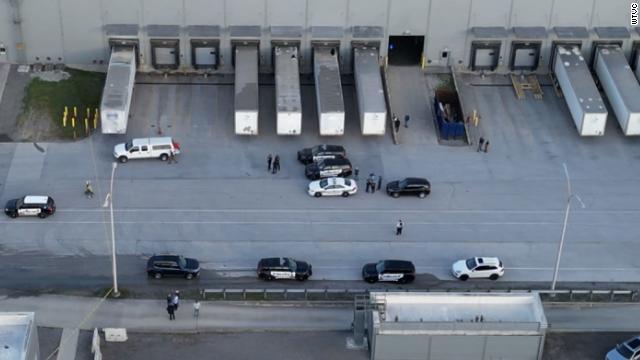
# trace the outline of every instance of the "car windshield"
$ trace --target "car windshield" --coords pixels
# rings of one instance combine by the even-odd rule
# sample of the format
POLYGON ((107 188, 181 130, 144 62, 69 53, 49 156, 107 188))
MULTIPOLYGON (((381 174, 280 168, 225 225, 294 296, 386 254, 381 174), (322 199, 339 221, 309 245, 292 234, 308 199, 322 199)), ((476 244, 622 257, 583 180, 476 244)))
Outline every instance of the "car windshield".
POLYGON ((181 268, 186 268, 186 260, 183 256, 179 256, 179 257, 178 261, 181 268))
POLYGON ((328 180, 326 179, 322 179, 324 180, 321 180, 319 184, 321 188, 326 188, 328 184, 328 180))
POLYGON ((378 273, 382 273, 384 270, 384 263, 385 262, 381 261, 376 264, 376 270, 378 273))
POLYGON ((468 269, 474 269, 477 265, 475 258, 471 258, 466 260, 466 265, 468 269))
POLYGON ((289 258, 287 258, 286 261, 288 266, 291 271, 295 272, 297 268, 297 265, 295 261, 289 258))
POLYGON ((632 355, 633 357, 633 352, 624 344, 620 344, 616 347, 618 351, 625 359, 631 359, 632 355))
POLYGON ((131 149, 133 146, 132 142, 128 142, 126 143, 125 144, 125 148, 127 151, 131 149))
POLYGON ((399 188, 406 188, 407 186, 407 180, 405 179, 401 181, 398 184, 399 188))

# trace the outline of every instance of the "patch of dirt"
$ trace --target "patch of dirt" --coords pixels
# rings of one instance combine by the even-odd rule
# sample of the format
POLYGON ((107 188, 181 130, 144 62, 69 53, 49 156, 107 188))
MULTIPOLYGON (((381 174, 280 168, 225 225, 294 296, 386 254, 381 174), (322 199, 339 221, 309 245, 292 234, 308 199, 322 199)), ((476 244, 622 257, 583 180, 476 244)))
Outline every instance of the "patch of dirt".
POLYGON ((31 77, 34 78, 38 78, 43 81, 52 82, 57 82, 68 79, 72 76, 67 72, 63 71, 41 71, 43 72, 38 72, 32 73, 31 77))
POLYGON ((60 129, 52 120, 47 112, 43 110, 38 110, 34 111, 30 111, 21 115, 11 136, 15 141, 30 142, 52 141, 54 140, 59 141, 64 135, 60 129))

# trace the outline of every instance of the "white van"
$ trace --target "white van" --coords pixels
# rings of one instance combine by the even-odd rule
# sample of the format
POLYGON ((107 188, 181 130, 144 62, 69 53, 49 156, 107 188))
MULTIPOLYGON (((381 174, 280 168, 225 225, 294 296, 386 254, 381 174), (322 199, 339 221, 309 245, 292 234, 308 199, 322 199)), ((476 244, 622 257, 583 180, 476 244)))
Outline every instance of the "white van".
POLYGON ((115 145, 113 156, 122 163, 126 162, 130 159, 153 158, 158 158, 163 161, 166 161, 170 156, 172 151, 176 155, 180 153, 180 145, 170 137, 154 137, 150 138, 139 138, 133 139, 129 142, 115 145))

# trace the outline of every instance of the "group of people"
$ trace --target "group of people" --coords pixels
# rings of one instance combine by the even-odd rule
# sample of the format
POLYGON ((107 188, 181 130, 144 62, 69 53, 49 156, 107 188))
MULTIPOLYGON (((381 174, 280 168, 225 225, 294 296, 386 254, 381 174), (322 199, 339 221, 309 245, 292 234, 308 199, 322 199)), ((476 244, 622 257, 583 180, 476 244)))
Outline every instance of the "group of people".
MULTIPOLYGON (((393 119, 392 117, 394 129, 396 133, 398 133, 400 128, 401 122, 399 118, 398 118, 396 114, 393 114, 393 119)), ((407 128, 409 124, 410 118, 409 114, 406 114, 404 118, 404 127, 407 128)))
MULTIPOLYGON (((169 320, 175 320, 175 313, 179 307, 180 301, 180 294, 178 289, 172 294, 168 294, 166 299, 167 303, 167 311, 169 315, 169 320)), ((193 316, 198 319, 199 316, 200 306, 200 302, 196 299, 193 305, 193 316)))
POLYGON ((369 176, 366 181, 366 191, 367 193, 372 192, 370 193, 375 193, 376 189, 380 191, 382 184, 382 176, 377 176, 373 173, 370 173, 369 176))
POLYGON ((267 159, 268 171, 271 171, 272 174, 275 174, 280 171, 280 158, 278 154, 276 154, 273 158, 272 154, 268 154, 267 159))

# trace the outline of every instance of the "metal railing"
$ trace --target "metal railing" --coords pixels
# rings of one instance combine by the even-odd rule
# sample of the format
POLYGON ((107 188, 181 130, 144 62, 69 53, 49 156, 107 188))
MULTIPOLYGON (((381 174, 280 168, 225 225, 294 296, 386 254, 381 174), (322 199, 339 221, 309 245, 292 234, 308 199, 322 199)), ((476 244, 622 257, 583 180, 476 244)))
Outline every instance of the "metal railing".
POLYGON ((335 302, 346 301, 351 302, 356 296, 376 292, 425 292, 440 293, 459 292, 510 293, 538 293, 543 302, 640 302, 639 290, 580 290, 576 289, 568 290, 537 290, 533 289, 521 290, 510 289, 502 290, 491 290, 471 289, 467 290, 453 289, 432 290, 428 289, 335 289, 327 288, 305 289, 275 289, 263 288, 256 289, 244 288, 219 288, 215 289, 201 289, 202 298, 206 300, 255 301, 263 301, 267 300, 276 301, 290 300, 313 301, 328 301, 335 302))

